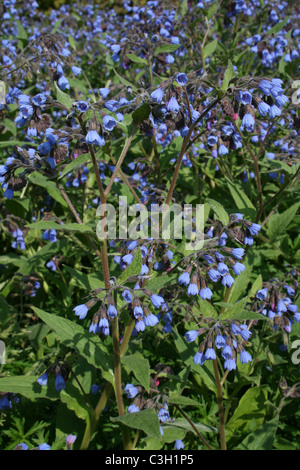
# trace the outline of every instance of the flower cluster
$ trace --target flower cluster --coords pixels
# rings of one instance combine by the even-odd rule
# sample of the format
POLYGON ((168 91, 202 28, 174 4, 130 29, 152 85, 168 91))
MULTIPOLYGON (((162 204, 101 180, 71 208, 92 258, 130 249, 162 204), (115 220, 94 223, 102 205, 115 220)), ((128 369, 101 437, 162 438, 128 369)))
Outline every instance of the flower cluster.
POLYGON ((188 331, 185 333, 185 337, 188 342, 192 342, 196 340, 198 336, 204 335, 205 337, 201 342, 199 346, 198 352, 194 355, 193 360, 195 364, 203 365, 206 360, 213 360, 217 359, 217 354, 216 349, 221 351, 221 355, 224 361, 224 368, 230 371, 236 369, 237 365, 237 358, 239 357, 241 363, 246 364, 252 360, 252 357, 249 352, 245 350, 245 346, 252 334, 247 325, 236 320, 232 321, 228 320, 220 321, 215 321, 209 318, 203 320, 203 324, 207 322, 208 326, 204 326, 197 329, 188 331))

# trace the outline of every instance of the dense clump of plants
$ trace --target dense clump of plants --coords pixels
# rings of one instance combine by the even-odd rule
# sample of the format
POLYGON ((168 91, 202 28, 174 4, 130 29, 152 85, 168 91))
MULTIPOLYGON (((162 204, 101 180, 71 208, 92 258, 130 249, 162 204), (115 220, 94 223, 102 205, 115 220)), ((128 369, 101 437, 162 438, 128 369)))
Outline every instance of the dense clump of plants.
POLYGON ((296 2, 251 0, 239 1, 167 2, 155 0, 139 5, 124 0, 121 7, 73 3, 43 12, 36 1, 5 0, 2 5, 0 56, 0 216, 1 238, 0 273, 0 449, 199 450, 238 450, 299 449, 299 300, 298 285, 300 252, 299 217, 300 126, 299 101, 300 12, 296 2))

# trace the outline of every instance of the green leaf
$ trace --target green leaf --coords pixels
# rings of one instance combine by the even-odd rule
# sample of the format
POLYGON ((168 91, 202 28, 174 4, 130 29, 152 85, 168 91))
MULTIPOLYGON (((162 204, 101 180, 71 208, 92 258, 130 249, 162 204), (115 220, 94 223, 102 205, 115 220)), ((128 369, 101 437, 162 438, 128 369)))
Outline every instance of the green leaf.
POLYGON ((178 274, 176 273, 171 273, 173 274, 166 275, 160 276, 162 275, 157 275, 154 277, 150 278, 147 282, 147 287, 151 292, 156 293, 164 287, 176 284, 178 283, 178 274))
POLYGON ((103 273, 100 273, 86 274, 81 271, 72 268, 66 265, 64 265, 64 269, 66 269, 70 274, 76 285, 88 291, 94 290, 99 288, 103 288, 105 287, 103 279, 103 273))
POLYGON ((3 119, 1 125, 5 126, 15 137, 17 133, 16 125, 15 127, 14 121, 7 119, 3 119))
POLYGON ((222 313, 220 314, 219 319, 220 320, 236 320, 240 319, 240 316, 243 311, 244 313, 244 310, 249 298, 248 299, 248 296, 243 299, 237 302, 233 307, 226 310, 222 313))
POLYGON ((213 366, 211 361, 206 361, 202 366, 194 364, 193 358, 197 351, 195 346, 192 344, 187 342, 178 332, 174 327, 173 332, 174 343, 177 349, 180 357, 185 367, 190 367, 193 372, 196 373, 202 383, 206 385, 209 389, 215 392, 216 390, 215 379, 213 370, 213 366))
POLYGON ((49 333, 50 329, 48 326, 43 323, 40 322, 36 324, 28 327, 27 331, 27 335, 29 340, 34 348, 38 350, 44 337, 49 333))
POLYGON ((66 165, 60 174, 58 178, 59 179, 61 179, 70 173, 76 168, 81 165, 85 164, 89 161, 91 157, 90 153, 84 153, 73 160, 68 164, 66 165))
POLYGON ((245 293, 247 287, 250 281, 252 266, 249 264, 247 258, 243 264, 245 265, 245 269, 240 275, 236 276, 234 284, 231 286, 228 301, 233 304, 239 299, 241 295, 245 293))
POLYGON ((208 203, 218 218, 222 223, 225 227, 229 222, 229 217, 227 213, 223 207, 220 203, 212 199, 208 199, 210 198, 206 199, 206 203, 208 203))
MULTIPOLYGON (((26 143, 24 141, 20 141, 10 140, 8 141, 0 141, 0 148, 5 148, 7 147, 16 146, 20 147, 25 145, 26 143)), ((38 144, 31 142, 30 141, 30 146, 36 147, 38 144)))
POLYGON ((137 108, 135 110, 132 114, 133 123, 135 124, 139 124, 148 119, 149 115, 150 115, 151 109, 150 105, 147 103, 145 103, 143 104, 137 108))
POLYGON ((172 44, 163 44, 165 45, 158 46, 155 50, 154 54, 155 56, 162 53, 168 53, 172 52, 176 50, 180 47, 180 45, 172 44))
POLYGON ((281 234, 286 231, 288 226, 293 220, 297 214, 300 204, 300 202, 298 202, 280 214, 275 214, 270 217, 268 224, 267 234, 271 241, 275 240, 281 234))
POLYGON ((204 299, 201 299, 199 296, 198 301, 200 305, 200 313, 204 315, 205 318, 212 318, 214 319, 218 317, 218 313, 215 309, 211 303, 204 299))
POLYGON ((214 53, 217 47, 219 42, 218 39, 214 39, 214 40, 207 44, 203 49, 203 53, 204 59, 205 59, 214 53))
POLYGON ((274 419, 266 423, 265 423, 253 432, 251 433, 238 445, 237 450, 272 450, 275 437, 278 425, 278 419, 274 419))
POLYGON ((0 378, 0 392, 8 392, 12 393, 19 394, 29 399, 34 400, 38 398, 46 398, 52 400, 59 399, 60 393, 55 389, 54 380, 49 379, 47 386, 43 387, 37 383, 39 376, 31 376, 22 375, 18 376, 11 376, 0 378))
POLYGON ((229 59, 228 63, 227 68, 224 75, 224 79, 220 90, 227 91, 230 82, 235 75, 234 69, 231 61, 229 59))
POLYGON ((125 54, 132 62, 143 65, 148 65, 148 64, 147 60, 140 57, 132 53, 125 54))
POLYGON ((67 108, 69 111, 72 107, 72 105, 74 101, 70 96, 62 91, 58 86, 56 82, 55 83, 56 93, 57 101, 67 108))
POLYGON ((86 359, 88 363, 102 370, 103 378, 114 384, 113 363, 112 355, 106 346, 100 338, 89 333, 81 326, 72 321, 53 314, 50 314, 36 307, 32 307, 35 312, 50 328, 54 330, 62 343, 75 350, 86 359))
POLYGON ((40 222, 36 222, 28 224, 25 226, 33 230, 46 230, 53 229, 57 231, 66 231, 83 233, 87 233, 91 235, 95 235, 95 232, 90 226, 82 224, 74 223, 63 224, 59 224, 53 221, 38 221, 40 222))
POLYGON ((168 398, 168 403, 171 404, 176 404, 180 406, 205 406, 204 404, 200 403, 195 400, 188 397, 182 396, 175 396, 173 395, 168 398))
POLYGON ((138 247, 137 251, 131 263, 123 272, 117 280, 117 284, 121 284, 125 282, 130 277, 139 275, 141 271, 142 263, 142 257, 140 248, 138 247))
POLYGON ((261 289, 262 287, 263 281, 261 273, 257 278, 252 285, 249 295, 249 298, 254 297, 257 291, 261 289))
POLYGON ((133 91, 135 91, 136 92, 137 90, 136 86, 131 83, 127 80, 118 74, 114 68, 113 70, 116 76, 122 84, 123 84, 128 87, 131 87, 133 91))
POLYGON ((70 410, 74 411, 77 417, 85 421, 87 421, 89 417, 89 408, 83 395, 81 391, 78 387, 77 384, 73 378, 69 377, 66 383, 65 389, 61 391, 60 396, 60 400, 65 403, 70 410))
POLYGON ((246 218, 254 219, 256 214, 256 209, 248 197, 238 185, 227 180, 227 184, 229 188, 231 195, 235 202, 236 206, 239 210, 244 216, 246 218))
POLYGON ((176 158, 178 155, 181 149, 183 142, 183 138, 181 137, 176 137, 176 138, 172 140, 160 154, 159 157, 160 166, 161 170, 165 170, 169 165, 171 160, 176 158))
POLYGON ((68 206, 66 202, 62 196, 59 190, 54 182, 49 180, 44 176, 41 174, 37 172, 32 172, 28 177, 29 181, 33 184, 37 185, 45 189, 52 198, 58 202, 64 207, 67 208, 68 206))
POLYGON ((226 425, 226 430, 228 437, 237 433, 248 434, 250 429, 249 428, 250 424, 257 429, 262 425, 266 415, 266 409, 265 402, 267 399, 267 390, 263 387, 254 387, 247 390, 243 396, 239 399, 237 408, 235 410, 233 415, 226 425))
POLYGON ((150 390, 150 370, 149 361, 143 357, 141 353, 138 352, 132 355, 122 357, 121 362, 128 370, 133 372, 139 384, 145 388, 148 393, 150 390))
POLYGON ((125 425, 129 427, 134 429, 138 429, 146 433, 147 436, 156 438, 160 439, 161 437, 159 421, 158 417, 156 413, 153 409, 146 409, 141 411, 127 414, 118 417, 110 418, 112 422, 117 422, 125 425))
POLYGON ((74 39, 72 35, 71 37, 70 33, 68 36, 68 40, 71 47, 75 50, 76 50, 76 44, 74 39))
POLYGON ((26 31, 20 22, 21 21, 16 20, 16 22, 18 30, 18 36, 16 36, 20 39, 22 39, 27 40, 28 36, 27 37, 27 33, 26 31))

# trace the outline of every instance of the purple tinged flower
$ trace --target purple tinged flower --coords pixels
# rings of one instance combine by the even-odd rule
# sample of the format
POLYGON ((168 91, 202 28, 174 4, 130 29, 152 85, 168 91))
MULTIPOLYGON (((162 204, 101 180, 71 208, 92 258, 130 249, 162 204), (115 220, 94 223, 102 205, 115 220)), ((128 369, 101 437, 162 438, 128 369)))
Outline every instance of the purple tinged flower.
POLYGON ((192 342, 195 341, 195 340, 198 336, 199 335, 199 331, 193 330, 189 330, 191 331, 187 331, 184 336, 185 336, 185 337, 188 342, 192 342))
POLYGON ((264 79, 260 81, 259 88, 263 93, 265 95, 270 95, 271 90, 272 86, 273 86, 271 81, 264 79))
POLYGON ((76 440, 77 436, 75 435, 70 435, 66 436, 66 442, 67 450, 72 450, 72 447, 74 443, 76 440))
POLYGON ((245 266, 241 263, 237 262, 238 263, 235 263, 232 267, 233 270, 236 275, 240 275, 242 271, 243 272, 245 270, 245 266))

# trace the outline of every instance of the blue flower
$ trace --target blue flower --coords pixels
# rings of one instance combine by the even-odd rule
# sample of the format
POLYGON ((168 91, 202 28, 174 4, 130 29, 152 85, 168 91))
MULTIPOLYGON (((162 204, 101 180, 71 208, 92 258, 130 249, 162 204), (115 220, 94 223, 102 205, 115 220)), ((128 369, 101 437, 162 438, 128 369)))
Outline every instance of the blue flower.
POLYGON ((202 352, 198 351, 194 356, 193 358, 193 362, 196 364, 198 364, 203 365, 205 361, 205 356, 202 352))
POLYGON ((179 284, 187 286, 190 282, 190 276, 188 272, 187 271, 183 273, 182 273, 179 278, 178 280, 179 284))
POLYGON ((233 248, 232 250, 232 254, 236 259, 241 260, 243 257, 245 253, 245 250, 242 248, 233 248))
POLYGON ((186 332, 184 336, 185 336, 185 337, 188 342, 192 342, 195 341, 195 340, 198 336, 199 335, 199 331, 193 330, 189 330, 191 331, 186 332))
POLYGON ((126 393, 129 398, 133 398, 139 393, 139 389, 132 384, 127 384, 124 389, 126 393))
POLYGON ((152 294, 150 298, 150 299, 152 303, 155 308, 160 308, 164 302, 163 296, 162 298, 161 296, 154 294, 152 294))
POLYGON ((176 440, 174 445, 174 449, 177 450, 184 449, 184 442, 183 444, 182 440, 176 440))
POLYGON ((46 386, 47 384, 48 379, 48 375, 46 372, 40 376, 37 380, 38 383, 42 386, 46 386))
POLYGON ((108 131, 112 131, 113 129, 117 124, 116 120, 111 116, 107 115, 106 114, 103 118, 102 122, 104 129, 108 131))
POLYGON ((153 91, 150 95, 150 96, 155 102, 160 103, 162 100, 164 94, 164 90, 160 87, 159 88, 153 91))
POLYGON ((205 359, 209 360, 213 360, 216 359, 216 354, 214 349, 212 348, 207 348, 205 354, 205 359))
POLYGON ((55 382, 55 386, 56 390, 60 392, 64 389, 65 389, 65 381, 61 374, 59 373, 56 374, 55 382))
POLYGON ((240 360, 242 364, 246 364, 251 361, 252 361, 252 357, 248 352, 243 349, 240 353, 240 360))
POLYGON ((199 294, 199 290, 197 284, 195 283, 190 283, 187 290, 187 294, 190 295, 197 295, 199 294))
POLYGON ((81 304, 77 306, 72 310, 75 311, 75 316, 79 316, 80 320, 83 320, 86 316, 88 312, 88 306, 87 308, 86 304, 81 304))
POLYGON ((85 139, 88 144, 93 145, 97 145, 101 146, 105 145, 105 141, 103 137, 98 134, 96 130, 89 130, 87 134, 85 139))

